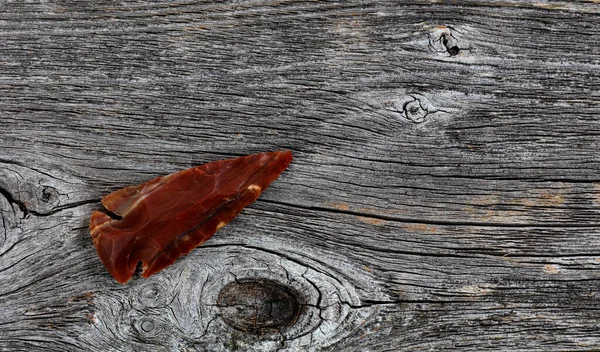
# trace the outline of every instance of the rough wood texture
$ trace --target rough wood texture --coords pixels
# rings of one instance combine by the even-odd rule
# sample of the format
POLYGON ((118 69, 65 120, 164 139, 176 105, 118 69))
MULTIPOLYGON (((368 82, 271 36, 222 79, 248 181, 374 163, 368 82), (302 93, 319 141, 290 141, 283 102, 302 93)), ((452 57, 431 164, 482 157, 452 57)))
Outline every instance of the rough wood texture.
POLYGON ((391 1, 78 1, 7 1, 0 4, 0 351, 302 351, 493 350, 588 351, 600 349, 600 54, 597 35, 600 18, 599 1, 391 1), (156 276, 119 286, 102 267, 86 229, 91 212, 100 208, 100 197, 119 188, 213 160, 278 149, 291 149, 296 159, 287 172, 235 220, 192 253, 156 276), (222 298, 237 290, 243 291, 238 302, 222 298))

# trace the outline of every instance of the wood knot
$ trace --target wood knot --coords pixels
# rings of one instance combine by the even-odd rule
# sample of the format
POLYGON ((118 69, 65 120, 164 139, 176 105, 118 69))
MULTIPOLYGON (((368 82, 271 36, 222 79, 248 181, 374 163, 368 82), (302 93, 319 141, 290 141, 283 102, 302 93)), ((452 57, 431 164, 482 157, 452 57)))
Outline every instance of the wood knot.
POLYGON ((159 282, 148 282, 141 285, 138 289, 135 295, 136 302, 139 306, 146 307, 161 307, 167 305, 167 300, 166 293, 170 290, 159 282))
MULTIPOLYGON (((247 351, 301 351, 326 350, 354 334, 367 334, 363 328, 375 320, 378 305, 363 304, 353 284, 339 267, 324 265, 307 257, 303 258, 307 263, 285 258, 275 251, 232 245, 218 245, 189 255, 194 257, 178 266, 172 266, 149 280, 135 282, 121 290, 108 290, 95 297, 93 324, 99 336, 109 336, 105 341, 90 335, 83 337, 86 344, 95 344, 99 350, 126 350, 145 351, 157 346, 165 346, 168 350, 247 351)), ((352 279, 358 282, 366 282, 367 278, 372 278, 371 273, 363 270, 352 270, 352 279)))
POLYGON ((27 212, 31 211, 36 212, 46 212, 50 211, 56 207, 60 204, 60 195, 57 189, 54 187, 46 185, 43 185, 38 187, 32 188, 35 193, 35 198, 28 202, 23 204, 28 208, 27 212))
POLYGON ((461 33, 454 28, 449 26, 436 26, 430 31, 429 36, 429 45, 430 49, 436 52, 441 53, 446 53, 450 56, 454 56, 458 55, 460 51, 459 42, 457 35, 461 33))
POLYGON ((49 186, 43 186, 40 191, 40 188, 39 190, 38 199, 43 202, 46 203, 57 201, 59 197, 58 191, 53 187, 49 186))
POLYGON ((136 334, 141 338, 154 338, 160 336, 164 331, 163 325, 159 324, 152 316, 146 316, 142 317, 136 317, 133 322, 133 328, 136 334))
POLYGON ((222 319, 231 327, 244 332, 256 334, 261 334, 272 332, 279 332, 292 325, 296 322, 301 311, 300 297, 295 291, 272 280, 246 280, 233 282, 227 285, 220 291, 217 301, 217 305, 220 309, 222 319))
POLYGON ((403 105, 402 112, 404 116, 409 120, 415 123, 420 123, 424 121, 429 113, 429 111, 422 105, 420 100, 414 97, 413 96, 413 100, 407 102, 403 105))
POLYGON ((436 113, 448 113, 448 111, 443 110, 435 106, 433 102, 423 94, 413 93, 387 100, 383 102, 383 106, 386 111, 391 113, 395 116, 399 116, 415 124, 419 124, 424 122, 436 113))

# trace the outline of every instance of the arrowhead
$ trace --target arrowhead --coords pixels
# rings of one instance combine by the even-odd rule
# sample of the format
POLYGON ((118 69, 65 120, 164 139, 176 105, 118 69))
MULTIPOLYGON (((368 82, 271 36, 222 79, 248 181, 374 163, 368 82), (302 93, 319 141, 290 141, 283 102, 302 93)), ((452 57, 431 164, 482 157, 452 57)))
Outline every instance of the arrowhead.
POLYGON ((143 263, 142 276, 146 278, 165 268, 206 240, 240 213, 243 208, 256 200, 263 190, 284 171, 292 160, 291 151, 280 151, 263 153, 232 159, 217 161, 154 179, 136 186, 130 186, 116 191, 104 197, 102 202, 106 209, 120 216, 122 219, 114 219, 101 212, 93 212, 90 224, 90 230, 93 242, 105 267, 118 282, 125 283, 130 280, 139 262, 143 263))

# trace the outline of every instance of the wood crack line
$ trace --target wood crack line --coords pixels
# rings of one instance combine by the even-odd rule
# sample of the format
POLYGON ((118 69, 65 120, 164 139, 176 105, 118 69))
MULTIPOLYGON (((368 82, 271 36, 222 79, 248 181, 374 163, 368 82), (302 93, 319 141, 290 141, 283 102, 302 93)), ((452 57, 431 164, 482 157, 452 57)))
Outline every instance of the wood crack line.
POLYGON ((599 228, 600 224, 554 223, 526 223, 522 222, 508 223, 488 222, 466 221, 435 220, 427 219, 406 218, 351 210, 347 210, 314 205, 306 205, 273 200, 260 199, 256 201, 259 202, 318 212, 324 212, 336 214, 340 214, 359 217, 365 217, 387 221, 408 224, 406 223, 431 225, 438 226, 469 226, 480 227, 503 228, 593 228, 599 228))
POLYGON ((13 205, 17 205, 23 214, 23 218, 30 214, 35 216, 39 216, 41 217, 45 216, 49 216, 66 209, 71 209, 82 205, 96 203, 99 201, 97 199, 85 200, 80 201, 71 203, 56 207, 49 211, 45 212, 39 212, 34 210, 28 209, 24 202, 15 198, 9 191, 5 189, 0 187, 0 194, 5 197, 9 204, 13 205))

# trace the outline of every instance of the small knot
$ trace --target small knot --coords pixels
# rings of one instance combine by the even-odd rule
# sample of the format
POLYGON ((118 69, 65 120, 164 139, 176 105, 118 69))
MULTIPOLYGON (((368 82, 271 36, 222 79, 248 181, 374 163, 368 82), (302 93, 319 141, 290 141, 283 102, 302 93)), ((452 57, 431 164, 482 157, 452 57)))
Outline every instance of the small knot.
POLYGON ((149 282, 144 284, 137 290, 136 299, 136 303, 140 306, 145 308, 154 307, 159 307, 167 305, 167 301, 166 292, 169 290, 161 284, 157 282, 149 282))
POLYGON ((454 34, 459 32, 453 28, 449 26, 436 26, 429 34, 429 47, 438 52, 445 52, 452 56, 458 55, 461 49, 460 49, 458 40, 454 34))
POLYGON ((413 100, 405 103, 402 110, 403 115, 409 120, 415 123, 419 123, 423 122, 429 113, 427 109, 423 107, 419 99, 413 97, 413 100))
POLYGON ((134 330, 140 337, 145 338, 155 338, 159 336, 163 332, 164 328, 160 323, 156 321, 152 315, 147 316, 140 316, 133 319, 132 326, 134 330))
POLYGON ((442 34, 441 39, 443 44, 450 56, 454 56, 458 54, 460 50, 460 49, 457 44, 457 40, 453 37, 451 33, 446 33, 442 34))
POLYGON ((386 111, 393 112, 395 116, 400 116, 411 122, 418 124, 422 123, 432 115, 439 112, 447 112, 434 106, 434 105, 428 98, 421 94, 415 93, 382 102, 386 111))
POLYGON ((51 206, 55 206, 58 205, 59 201, 59 194, 55 187, 47 186, 42 186, 41 188, 37 188, 36 193, 36 195, 40 202, 48 204, 51 206))
POLYGON ((274 281, 262 279, 254 279, 252 280, 232 282, 226 286, 220 291, 217 301, 217 305, 221 311, 221 316, 226 323, 235 329, 254 334, 263 334, 269 332, 278 332, 295 323, 301 311, 301 305, 299 295, 294 291, 274 281))
POLYGON ((155 325, 153 321, 151 320, 143 320, 140 324, 140 329, 146 333, 153 331, 155 329, 155 325))

